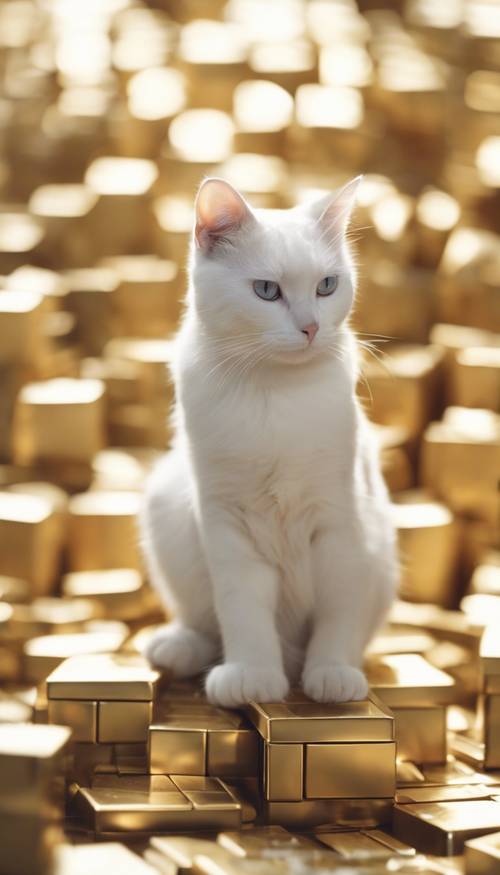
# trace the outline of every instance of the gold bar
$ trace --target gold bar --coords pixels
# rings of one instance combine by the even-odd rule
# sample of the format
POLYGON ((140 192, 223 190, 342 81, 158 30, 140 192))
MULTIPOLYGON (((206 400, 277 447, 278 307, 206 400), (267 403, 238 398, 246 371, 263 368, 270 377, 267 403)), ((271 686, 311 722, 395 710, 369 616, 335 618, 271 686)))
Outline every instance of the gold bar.
POLYGON ((101 785, 104 776, 99 777, 99 786, 90 788, 79 788, 72 801, 72 811, 81 817, 86 824, 97 833, 108 832, 134 831, 145 832, 187 828, 190 823, 194 806, 167 776, 115 776, 109 775, 106 786, 101 785))
POLYGON ((303 797, 303 770, 304 748, 301 744, 264 743, 264 792, 266 800, 273 801, 300 801, 303 797))
POLYGON ((412 786, 421 783, 425 782, 424 776, 414 763, 397 760, 396 767, 396 787, 403 787, 408 785, 412 786))
POLYGON ((15 813, 33 813, 38 816, 46 810, 51 814, 61 801, 59 775, 62 771, 63 762, 71 732, 68 727, 27 724, 1 724, 0 729, 0 773, 1 777, 0 810, 15 813))
POLYGON ((391 742, 384 743, 348 744, 307 744, 305 752, 305 796, 309 799, 321 798, 340 799, 393 797, 395 792, 396 744, 391 742))
POLYGON ((203 776, 177 775, 171 775, 172 781, 193 805, 193 811, 192 820, 195 827, 201 829, 228 829, 241 828, 241 807, 239 803, 232 795, 223 782, 216 778, 203 776))
POLYGON ((317 845, 310 839, 304 836, 292 834, 281 825, 255 827, 235 832, 221 832, 217 837, 217 843, 237 857, 254 858, 263 855, 272 848, 273 856, 279 852, 285 855, 296 850, 312 850, 317 849, 317 845))
POLYGON ((0 871, 9 875, 45 875, 53 870, 55 847, 63 840, 63 835, 59 827, 49 823, 42 817, 35 813, 19 817, 19 813, 6 811, 1 814, 0 825, 0 844, 1 852, 0 871))
POLYGON ((395 854, 407 857, 411 857, 416 855, 415 848, 400 841, 385 831, 375 829, 368 831, 361 831, 367 835, 386 846, 395 854))
POLYGON ((396 707, 414 707, 422 705, 445 704, 452 702, 456 691, 454 678, 435 668, 421 656, 417 654, 397 654, 379 657, 367 666, 367 674, 370 685, 383 702, 391 708, 396 707))
POLYGON ((395 805, 393 813, 393 832, 398 839, 413 844, 420 852, 444 856, 449 856, 462 853, 465 841, 500 829, 500 805, 490 800, 433 803, 418 803, 407 805, 395 805))
POLYGON ((80 701, 50 700, 48 703, 48 717, 49 723, 53 723, 70 727, 72 731, 72 741, 79 742, 97 742, 97 703, 90 701, 80 701))
POLYGON ((307 799, 300 802, 264 802, 262 806, 262 812, 263 821, 268 824, 277 824, 302 832, 326 823, 346 828, 371 828, 390 823, 391 821, 393 804, 392 799, 348 800, 334 800, 330 799, 312 800, 307 799))
POLYGON ((450 801, 459 801, 473 799, 487 799, 491 798, 493 791, 493 787, 478 784, 468 785, 458 785, 454 784, 445 786, 425 786, 406 788, 402 790, 398 790, 396 794, 396 801, 398 804, 443 802, 450 801))
POLYGON ((108 702, 100 701, 99 705, 98 718, 98 742, 109 742, 113 743, 126 742, 138 742, 147 741, 149 724, 152 718, 152 702, 108 702))
POLYGON ((385 846, 372 838, 368 835, 358 831, 354 831, 344 832, 339 831, 335 832, 317 832, 317 838, 320 842, 333 850, 342 857, 350 861, 363 860, 367 861, 386 860, 390 859, 394 854, 385 846))
POLYGON ((441 705, 430 705, 426 706, 400 708, 392 707, 395 720, 395 730, 398 758, 419 763, 440 763, 446 761, 446 707, 441 705))
POLYGON ((499 875, 500 871, 500 831, 486 836, 470 840, 465 843, 464 854, 465 871, 467 875, 499 875))
POLYGON ((449 756, 446 763, 439 765, 422 765, 422 770, 426 784, 447 785, 497 784, 498 780, 486 773, 477 771, 467 764, 449 756))
POLYGON ((312 743, 353 741, 392 741, 394 737, 393 719, 388 709, 374 698, 356 702, 351 702, 338 705, 332 704, 325 705, 309 701, 304 696, 302 701, 271 704, 250 703, 245 710, 247 715, 264 739, 269 742, 312 743))
POLYGON ((47 679, 47 694, 49 699, 108 700, 152 701, 160 676, 159 672, 149 666, 146 660, 136 654, 96 654, 72 657, 64 661, 47 679))
POLYGON ((183 725, 176 726, 173 722, 169 725, 152 723, 149 729, 149 764, 151 772, 162 774, 167 771, 178 774, 191 775, 204 775, 206 771, 206 731, 201 728, 188 728, 193 723, 186 719, 183 725))
POLYGON ((224 779, 223 783, 227 788, 231 794, 240 805, 242 810, 242 824, 252 824, 257 819, 257 810, 260 802, 258 782, 256 778, 241 778, 239 779, 224 779))
POLYGON ((56 849, 56 875, 74 875, 79 872, 92 872, 92 875, 108 875, 112 871, 124 875, 154 875, 154 870, 138 855, 124 845, 117 842, 101 842, 94 844, 69 845, 63 844, 56 849))
POLYGON ((259 753, 259 740, 257 732, 252 728, 225 729, 211 728, 208 723, 207 734, 206 771, 208 775, 220 777, 252 777, 258 775, 259 753))
POLYGON ((68 765, 67 774, 68 778, 83 786, 90 785, 95 771, 98 767, 102 766, 110 768, 113 762, 113 757, 114 753, 112 745, 95 743, 76 742, 71 745, 71 754, 68 765))
POLYGON ((151 862, 157 866, 160 872, 165 871, 172 875, 187 875, 191 873, 196 855, 203 853, 210 856, 216 847, 216 841, 189 836, 156 836, 151 838, 150 846, 145 855, 148 860, 148 851, 151 850, 155 852, 155 857, 151 857, 151 862))
POLYGON ((485 750, 485 768, 500 768, 500 695, 490 695, 488 694, 482 697, 483 727, 483 731, 485 750))

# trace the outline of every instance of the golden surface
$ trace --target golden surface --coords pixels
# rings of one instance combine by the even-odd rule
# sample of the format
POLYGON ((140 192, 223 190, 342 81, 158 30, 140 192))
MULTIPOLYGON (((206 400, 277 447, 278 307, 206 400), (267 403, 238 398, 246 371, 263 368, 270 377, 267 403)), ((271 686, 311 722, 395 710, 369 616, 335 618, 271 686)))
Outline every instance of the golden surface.
POLYGON ((266 799, 270 801, 300 801, 303 797, 303 771, 304 749, 301 744, 282 744, 273 742, 264 744, 264 783, 266 799))
POLYGON ((393 797, 395 787, 395 744, 390 742, 380 743, 371 743, 307 744, 305 750, 305 795, 307 799, 323 798, 344 799, 393 797))
POLYGON ((490 800, 474 800, 461 802, 419 803, 395 806, 393 826, 396 837, 404 841, 410 841, 418 850, 439 855, 447 855, 461 853, 465 841, 497 830, 500 826, 500 804, 490 800))
POLYGON ((60 665, 47 679, 47 694, 50 699, 87 699, 152 701, 154 690, 159 678, 159 673, 150 667, 146 661, 138 656, 123 654, 103 654, 72 657, 60 665))

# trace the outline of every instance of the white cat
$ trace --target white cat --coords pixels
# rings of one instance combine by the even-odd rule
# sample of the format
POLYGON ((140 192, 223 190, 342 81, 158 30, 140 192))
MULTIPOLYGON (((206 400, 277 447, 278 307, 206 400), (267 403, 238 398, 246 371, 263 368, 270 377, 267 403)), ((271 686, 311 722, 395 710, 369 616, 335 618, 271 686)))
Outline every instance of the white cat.
POLYGON ((355 272, 344 235, 360 178, 319 202, 286 210, 253 210, 225 180, 205 179, 198 192, 186 314, 176 341, 173 368, 177 400, 174 447, 162 458, 149 479, 140 523, 144 551, 151 577, 175 619, 156 633, 145 652, 152 662, 184 678, 211 667, 205 680, 209 700, 228 707, 250 701, 280 701, 300 675, 304 692, 319 702, 364 699, 368 686, 361 669, 364 648, 382 620, 393 598, 398 576, 394 530, 389 517, 389 503, 369 425, 355 395, 358 373, 356 341, 346 322, 353 303, 355 272))

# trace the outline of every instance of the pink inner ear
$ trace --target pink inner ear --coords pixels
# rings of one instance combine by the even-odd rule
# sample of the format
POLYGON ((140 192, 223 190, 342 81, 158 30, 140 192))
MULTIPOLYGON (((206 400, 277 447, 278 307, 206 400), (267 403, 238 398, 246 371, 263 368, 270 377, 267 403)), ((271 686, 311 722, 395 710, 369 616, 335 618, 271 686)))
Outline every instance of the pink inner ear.
POLYGON ((358 176, 345 185, 341 190, 337 192, 323 210, 320 216, 319 221, 327 224, 332 227, 336 227, 341 231, 345 230, 350 218, 355 203, 357 190, 361 181, 362 177, 358 176))
POLYGON ((238 228, 249 213, 245 203, 239 194, 225 181, 217 179, 208 179, 200 188, 196 202, 196 223, 195 234, 198 245, 204 248, 208 246, 211 240, 238 228))

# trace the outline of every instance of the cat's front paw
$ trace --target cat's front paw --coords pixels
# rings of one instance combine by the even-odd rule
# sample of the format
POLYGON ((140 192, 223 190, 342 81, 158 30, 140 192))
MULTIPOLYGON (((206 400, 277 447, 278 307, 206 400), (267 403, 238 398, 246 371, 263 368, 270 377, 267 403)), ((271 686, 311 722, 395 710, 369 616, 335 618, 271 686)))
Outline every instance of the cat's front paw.
POLYGON ((217 648, 215 643, 197 631, 180 623, 174 622, 159 628, 147 644, 143 652, 147 659, 156 667, 171 671, 175 677, 182 678, 190 677, 201 672, 217 658, 217 648))
POLYGON ((318 702, 325 702, 339 703, 364 699, 368 693, 368 683, 363 673, 358 669, 346 665, 330 663, 318 665, 305 669, 303 676, 303 689, 308 696, 318 702))
POLYGON ((280 701, 288 694, 289 685, 286 676, 280 669, 249 665, 242 663, 226 663, 213 667, 206 678, 206 690, 209 701, 215 704, 227 707, 236 707, 250 701, 265 702, 275 702, 280 701))

